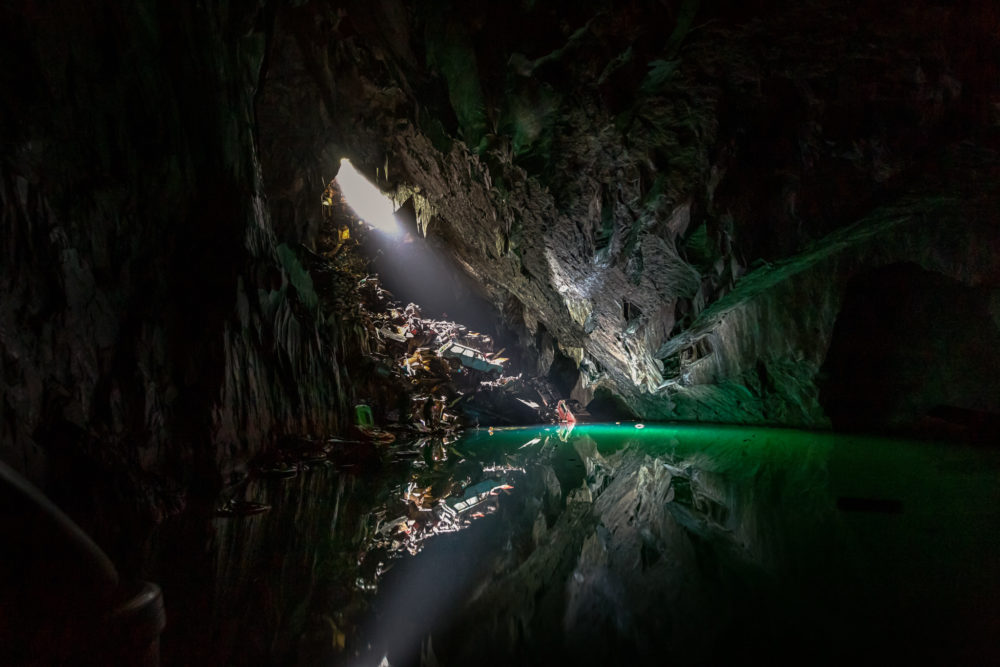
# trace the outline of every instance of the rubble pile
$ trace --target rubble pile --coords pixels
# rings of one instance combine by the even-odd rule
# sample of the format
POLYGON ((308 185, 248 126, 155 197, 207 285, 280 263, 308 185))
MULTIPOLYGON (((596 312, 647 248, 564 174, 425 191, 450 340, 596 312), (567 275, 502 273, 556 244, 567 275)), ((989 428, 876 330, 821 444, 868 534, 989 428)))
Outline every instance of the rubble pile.
MULTIPOLYGON (((559 394, 546 379, 508 374, 509 359, 503 356, 504 349, 494 351, 494 339, 453 321, 425 318, 417 304, 401 305, 375 276, 367 276, 359 282, 358 288, 367 334, 366 354, 370 358, 378 387, 373 388, 371 409, 376 421, 391 430, 411 430, 421 434, 448 435, 465 426, 537 423, 552 418, 559 394)), ((366 435, 379 434, 379 427, 360 425, 359 430, 366 435)))
POLYGON ((545 378, 527 378, 511 369, 514 364, 505 354, 505 348, 495 349, 494 338, 451 320, 425 317, 416 303, 400 303, 383 285, 378 276, 369 274, 370 264, 366 258, 373 244, 369 228, 350 210, 336 181, 331 181, 323 196, 324 226, 316 252, 299 247, 300 260, 313 278, 316 292, 325 312, 332 313, 362 354, 345 354, 353 403, 357 403, 352 437, 385 442, 431 435, 446 436, 464 427, 537 423, 554 419, 559 393, 545 378))

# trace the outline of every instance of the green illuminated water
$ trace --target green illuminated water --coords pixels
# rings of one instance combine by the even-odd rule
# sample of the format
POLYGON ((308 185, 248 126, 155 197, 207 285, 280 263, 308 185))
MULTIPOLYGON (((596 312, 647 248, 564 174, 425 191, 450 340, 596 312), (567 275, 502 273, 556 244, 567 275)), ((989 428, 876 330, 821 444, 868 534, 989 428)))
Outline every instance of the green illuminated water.
MULTIPOLYGON (((380 593, 380 629, 392 637, 429 644, 443 664, 660 664, 706 664, 751 658, 834 664, 905 660, 978 663, 992 653, 1000 588, 1000 484, 1000 457, 994 452, 951 446, 785 430, 619 424, 515 429, 471 432, 452 446, 456 464, 507 462, 525 468, 509 477, 516 491, 500 498, 498 511, 459 533, 426 540, 423 551, 389 572, 380 593)), ((393 665, 415 660, 398 641, 383 642, 393 665)))
MULTIPOLYGON (((366 456, 315 467, 293 479, 257 479, 247 488, 246 499, 274 506, 267 514, 216 520, 216 619, 232 642, 214 649, 218 664, 379 665, 485 665, 838 664, 1000 664, 1000 483, 1000 452, 982 448, 783 430, 623 424, 472 430, 453 442, 429 440, 368 448, 366 456), (459 513, 442 509, 467 506, 469 489, 495 489, 483 502, 459 513)), ((204 642, 182 642, 207 651, 214 626, 198 621, 204 642)))

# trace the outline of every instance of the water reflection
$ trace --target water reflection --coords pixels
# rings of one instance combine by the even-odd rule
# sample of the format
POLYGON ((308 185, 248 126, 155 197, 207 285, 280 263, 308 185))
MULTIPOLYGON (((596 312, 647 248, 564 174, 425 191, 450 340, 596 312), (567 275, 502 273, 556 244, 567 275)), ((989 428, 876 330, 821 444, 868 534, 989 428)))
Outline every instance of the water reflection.
POLYGON ((323 465, 292 479, 261 478, 248 487, 242 502, 272 506, 269 512, 216 519, 217 622, 229 629, 230 648, 219 654, 229 664, 485 665, 714 663, 763 659, 809 663, 931 662, 982 663, 998 657, 992 637, 999 626, 1000 561, 996 528, 1000 523, 1000 456, 991 451, 790 431, 659 427, 625 424, 474 431, 452 441, 429 439, 379 450, 379 465, 323 465))

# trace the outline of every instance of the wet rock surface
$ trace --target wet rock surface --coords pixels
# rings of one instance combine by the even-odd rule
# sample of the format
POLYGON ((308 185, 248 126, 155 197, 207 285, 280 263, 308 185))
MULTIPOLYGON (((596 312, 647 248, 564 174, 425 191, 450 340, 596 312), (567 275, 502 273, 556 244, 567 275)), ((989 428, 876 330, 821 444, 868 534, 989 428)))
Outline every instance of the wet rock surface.
POLYGON ((277 358, 301 335, 288 329, 294 299, 287 291, 288 275, 277 263, 274 237, 263 209, 252 119, 252 95, 264 51, 252 28, 257 13, 213 7, 183 8, 160 16, 153 2, 120 8, 100 3, 34 9, 16 3, 2 8, 3 61, 21 64, 3 77, 4 105, 0 117, 0 184, 4 230, 0 244, 0 377, 0 452, 89 531, 125 573, 136 574, 152 526, 190 505, 189 495, 210 495, 225 467, 260 450, 277 422, 337 424, 336 410, 300 411, 292 406, 304 383, 329 396, 330 381, 312 338, 295 353, 301 383, 284 381, 277 358))
POLYGON ((989 340, 996 336, 996 327, 987 314, 991 280, 999 269, 991 258, 959 262, 953 248, 990 242, 993 227, 985 208, 992 196, 969 193, 969 200, 915 198, 881 210, 856 225, 833 234, 800 255, 764 267, 747 276, 725 297, 711 306, 685 332, 664 344, 656 354, 669 370, 656 393, 636 399, 644 411, 662 418, 753 423, 783 423, 816 428, 829 426, 831 416, 839 428, 911 431, 927 409, 939 403, 953 405, 989 402, 988 393, 966 388, 956 375, 943 396, 932 387, 933 358, 946 358, 956 367, 990 362, 989 340), (944 334, 931 333, 959 316, 948 317, 932 283, 952 284, 956 293, 980 294, 975 326, 967 334, 951 329, 954 353, 948 353, 944 334), (899 272, 927 277, 908 288, 906 279, 857 291, 868 275, 893 275, 899 272), (894 309, 912 310, 932 319, 906 326, 902 314, 892 318, 896 326, 881 325, 876 312, 899 312, 894 309), (905 417, 877 400, 873 387, 882 386, 885 399, 912 405, 905 417), (889 378, 908 373, 913 380, 909 384, 889 378), (854 403, 837 405, 848 394, 859 397, 854 403), (863 303, 864 325, 858 319, 859 301, 863 303))

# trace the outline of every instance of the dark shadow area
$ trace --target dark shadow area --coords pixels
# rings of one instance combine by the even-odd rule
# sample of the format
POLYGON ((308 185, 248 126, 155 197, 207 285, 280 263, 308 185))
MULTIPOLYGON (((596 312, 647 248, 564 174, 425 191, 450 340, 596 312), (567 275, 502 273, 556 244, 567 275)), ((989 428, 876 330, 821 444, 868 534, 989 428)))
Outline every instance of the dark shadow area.
POLYGON ((550 367, 548 376, 554 387, 558 390, 561 395, 568 396, 572 393, 573 388, 577 383, 580 373, 575 361, 564 354, 559 349, 555 349, 553 361, 550 367))
POLYGON ((820 400, 835 428, 848 430, 909 431, 916 435, 981 442, 994 441, 1000 429, 1000 330, 996 325, 997 298, 993 290, 969 287, 944 276, 924 270, 913 263, 890 265, 858 276, 849 283, 823 368, 820 400))
POLYGON ((636 419, 636 415, 623 399, 604 388, 598 388, 595 393, 594 398, 585 407, 595 421, 616 421, 636 419))

